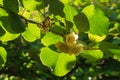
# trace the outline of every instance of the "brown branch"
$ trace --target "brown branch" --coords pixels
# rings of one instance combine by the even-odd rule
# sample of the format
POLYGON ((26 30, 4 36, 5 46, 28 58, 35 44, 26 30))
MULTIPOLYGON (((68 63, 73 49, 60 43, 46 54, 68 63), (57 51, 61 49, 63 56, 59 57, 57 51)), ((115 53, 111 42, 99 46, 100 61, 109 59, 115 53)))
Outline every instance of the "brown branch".
POLYGON ((42 25, 41 22, 37 22, 32 20, 27 19, 21 15, 18 14, 21 18, 28 22, 33 23, 38 25, 42 25))
POLYGON ((86 50, 99 50, 99 48, 95 48, 89 47, 83 47, 85 51, 86 50))

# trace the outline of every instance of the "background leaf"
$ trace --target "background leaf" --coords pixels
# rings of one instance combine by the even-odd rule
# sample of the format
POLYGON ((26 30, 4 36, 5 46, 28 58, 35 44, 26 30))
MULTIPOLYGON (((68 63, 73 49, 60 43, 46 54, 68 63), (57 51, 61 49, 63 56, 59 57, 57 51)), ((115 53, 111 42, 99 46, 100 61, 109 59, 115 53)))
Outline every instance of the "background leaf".
POLYGON ((89 30, 89 22, 85 14, 83 13, 79 13, 73 17, 75 18, 73 19, 76 26, 80 33, 81 32, 85 32, 89 30))
POLYGON ((50 28, 50 30, 54 32, 55 33, 59 33, 57 34, 63 35, 67 32, 66 31, 63 27, 55 25, 55 26, 50 28))
POLYGON ((4 28, 3 30, 2 26, 0 26, 0 36, 3 36, 5 33, 4 28))
POLYGON ((19 12, 19 9, 18 0, 3 0, 4 7, 5 7, 11 11, 17 13, 19 12))
POLYGON ((43 0, 44 2, 44 6, 48 6, 49 4, 49 10, 52 14, 61 16, 62 17, 66 16, 65 15, 63 11, 64 5, 63 3, 58 0, 43 0))
POLYGON ((21 19, 19 15, 15 13, 10 11, 9 14, 9 19, 11 27, 12 30, 16 33, 20 33, 25 31, 25 27, 24 23, 21 19))
POLYGON ((113 44, 109 42, 103 42, 99 45, 100 47, 100 48, 108 57, 112 57, 113 56, 113 58, 119 61, 120 61, 120 46, 113 44), (111 55, 112 53, 113 55, 111 55))

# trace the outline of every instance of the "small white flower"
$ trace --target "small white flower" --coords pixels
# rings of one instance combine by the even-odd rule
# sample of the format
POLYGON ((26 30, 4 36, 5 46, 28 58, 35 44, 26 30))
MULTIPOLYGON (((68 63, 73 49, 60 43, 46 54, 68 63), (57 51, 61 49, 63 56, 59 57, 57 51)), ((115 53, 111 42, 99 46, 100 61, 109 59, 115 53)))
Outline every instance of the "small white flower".
POLYGON ((76 41, 78 38, 78 34, 74 34, 76 33, 74 31, 73 34, 75 38, 76 41))

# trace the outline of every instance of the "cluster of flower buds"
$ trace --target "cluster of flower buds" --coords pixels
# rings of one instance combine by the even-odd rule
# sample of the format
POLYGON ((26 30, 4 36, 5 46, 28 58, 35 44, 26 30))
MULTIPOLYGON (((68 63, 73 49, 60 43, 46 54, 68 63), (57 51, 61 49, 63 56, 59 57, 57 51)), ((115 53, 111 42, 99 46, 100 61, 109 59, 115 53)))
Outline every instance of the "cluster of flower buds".
POLYGON ((73 32, 68 34, 67 33, 66 38, 64 42, 58 41, 60 42, 56 43, 56 48, 57 46, 58 51, 70 54, 70 55, 73 54, 77 55, 78 54, 82 52, 83 50, 83 45, 79 43, 77 43, 78 37, 78 35, 73 32))

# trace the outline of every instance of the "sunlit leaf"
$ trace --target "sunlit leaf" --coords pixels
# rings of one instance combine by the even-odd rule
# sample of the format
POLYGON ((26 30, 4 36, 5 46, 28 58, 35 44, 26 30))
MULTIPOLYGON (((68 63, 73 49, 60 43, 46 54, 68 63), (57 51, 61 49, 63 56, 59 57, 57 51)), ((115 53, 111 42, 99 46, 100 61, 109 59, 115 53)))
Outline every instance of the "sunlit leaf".
POLYGON ((54 68, 57 60, 60 54, 46 47, 41 49, 40 58, 43 64, 49 67, 54 68))
POLYGON ((63 41, 63 38, 60 36, 51 32, 47 33, 42 39, 41 42, 46 46, 47 46, 57 43, 59 41, 63 41))
POLYGON ((100 36, 104 36, 108 33, 108 29, 109 25, 108 27, 109 23, 109 20, 100 9, 96 8, 94 5, 90 5, 90 6, 85 7, 82 12, 85 13, 85 14, 87 17, 89 21, 90 27, 89 33, 87 34, 91 33, 89 34, 94 34, 92 35, 90 36, 93 36, 95 39, 94 35, 96 35, 100 36))
POLYGON ((102 58, 103 58, 103 52, 100 50, 84 50, 83 53, 80 54, 81 56, 87 59, 86 62, 93 62, 98 60, 102 58))
POLYGON ((32 11, 40 9, 41 4, 41 0, 22 0, 22 3, 25 9, 25 10, 32 11))
POLYGON ((100 9, 94 7, 96 6, 93 5, 89 5, 91 6, 87 6, 87 7, 83 9, 83 14, 84 12, 87 17, 89 21, 90 25, 90 31, 89 32, 97 35, 101 35, 99 36, 106 34, 108 31, 108 27, 109 23, 108 19, 100 9))
POLYGON ((64 2, 62 3, 67 4, 71 2, 73 0, 61 0, 61 2, 64 2))
POLYGON ((0 70, 2 68, 2 64, 4 64, 5 63, 7 58, 7 54, 6 50, 2 47, 0 47, 0 70))
POLYGON ((0 0, 0 4, 4 5, 3 4, 3 0, 0 0))
POLYGON ((0 41, 5 42, 13 40, 17 38, 20 34, 13 34, 6 31, 6 33, 2 36, 0 37, 0 41))
POLYGON ((0 55, 4 62, 5 63, 7 58, 7 54, 6 50, 2 47, 0 47, 0 55))
POLYGON ((110 1, 108 0, 100 0, 100 2, 106 2, 106 3, 110 1))
POLYGON ((40 28, 38 28, 36 24, 32 24, 30 23, 29 23, 27 28, 26 26, 26 31, 22 33, 22 35, 24 38, 26 40, 30 42, 36 41, 35 40, 40 38, 40 28))
POLYGON ((75 8, 69 5, 65 5, 64 10, 65 15, 66 19, 67 20, 73 22, 73 18, 76 14, 77 15, 78 12, 75 10, 75 8))
POLYGON ((106 35, 104 35, 100 36, 95 34, 89 33, 88 36, 90 40, 95 42, 99 42, 105 39, 106 37, 106 35))
MULTIPOLYGON (((74 7, 69 5, 65 5, 64 10, 63 10, 65 14, 65 18, 66 20, 71 22, 74 23, 74 22, 73 21, 74 16, 78 14, 77 9, 76 11, 74 7)), ((71 28, 73 28, 75 32, 79 32, 78 31, 75 25, 75 24, 73 24, 73 27, 71 28)))
POLYGON ((53 73, 58 76, 63 76, 69 72, 75 64, 76 59, 75 55, 71 55, 62 53, 58 53, 52 50, 47 47, 41 49, 40 58, 43 64, 53 69, 53 73))
POLYGON ((0 9, 0 18, 3 16, 8 16, 8 15, 7 11, 1 8, 0 9))

